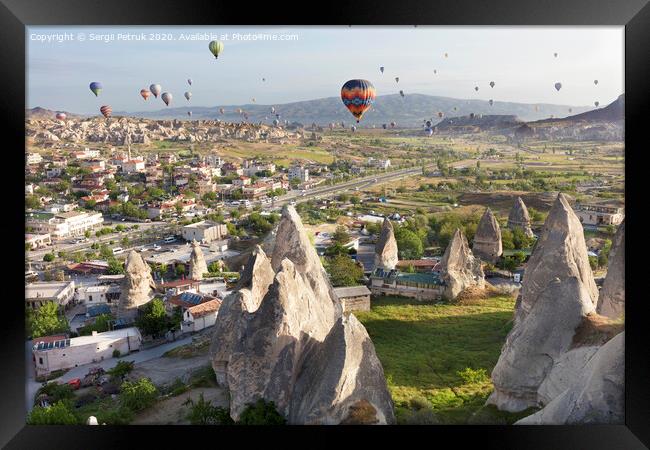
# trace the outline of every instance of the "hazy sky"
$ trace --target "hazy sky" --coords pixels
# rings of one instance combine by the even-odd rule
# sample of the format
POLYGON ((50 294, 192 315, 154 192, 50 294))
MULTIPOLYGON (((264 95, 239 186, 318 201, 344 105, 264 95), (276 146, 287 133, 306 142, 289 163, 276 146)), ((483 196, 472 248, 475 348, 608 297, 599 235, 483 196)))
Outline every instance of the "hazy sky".
POLYGON ((139 90, 157 82, 174 97, 172 106, 206 106, 250 103, 253 96, 258 104, 277 104, 339 95, 344 82, 353 78, 369 79, 379 94, 416 93, 462 98, 529 103, 538 102, 583 106, 599 101, 604 106, 624 92, 624 27, 312 27, 85 27, 27 27, 27 54, 28 108, 37 106, 80 113, 97 113, 101 105, 110 104, 114 111, 144 111, 165 108, 163 101, 151 97, 146 103, 139 95, 139 90), (216 61, 209 51, 208 42, 215 37, 201 33, 210 33, 220 39, 226 37, 224 51, 216 61), (97 99, 87 87, 91 81, 101 81, 105 89, 97 99), (145 33, 146 41, 119 40, 119 35, 145 33), (248 34, 275 35, 277 40, 245 39, 248 34), (190 103, 182 95, 187 89, 193 93, 190 103), (93 35, 107 35, 105 41, 92 40, 93 35), (558 93, 553 86, 558 80, 564 86, 558 93), (187 78, 193 79, 192 87, 187 84, 187 78), (490 88, 489 81, 495 81, 495 88, 490 88), (180 40, 183 36, 196 40, 180 40), (382 76, 380 66, 386 67, 382 76))

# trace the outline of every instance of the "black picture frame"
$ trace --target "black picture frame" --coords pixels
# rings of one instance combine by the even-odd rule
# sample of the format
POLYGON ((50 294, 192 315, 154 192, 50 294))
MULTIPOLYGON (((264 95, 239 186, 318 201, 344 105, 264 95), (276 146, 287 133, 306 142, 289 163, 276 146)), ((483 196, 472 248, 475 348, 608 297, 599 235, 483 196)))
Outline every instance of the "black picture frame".
POLYGON ((136 439, 147 438, 147 448, 163 442, 166 449, 179 437, 187 445, 216 446, 226 435, 247 442, 254 436, 271 443, 268 439, 300 440, 309 446, 321 442, 340 446, 354 433, 362 433, 365 440, 386 442, 395 438, 404 443, 417 440, 425 445, 476 445, 480 448, 519 449, 640 449, 650 447, 650 367, 648 329, 642 309, 647 300, 643 286, 646 267, 642 259, 644 180, 643 153, 648 151, 645 135, 649 94, 650 5, 647 0, 571 0, 427 1, 403 0, 397 2, 362 0, 319 4, 276 2, 254 3, 196 0, 185 2, 169 0, 144 1, 52 0, 2 0, 0 32, 1 78, 4 89, 0 96, 0 122, 4 128, 3 157, 10 159, 3 166, 5 201, 0 229, 4 238, 4 281, 0 335, 3 356, 0 372, 1 409, 0 444, 9 448, 134 448, 136 439), (551 426, 307 427, 258 428, 232 427, 142 427, 26 426, 24 385, 25 351, 23 288, 17 280, 22 279, 19 257, 24 254, 21 237, 24 232, 23 188, 19 182, 23 172, 17 169, 25 162, 19 148, 24 148, 25 72, 25 27, 31 25, 225 25, 229 24, 326 25, 359 25, 625 25, 625 129, 627 153, 626 176, 626 225, 633 244, 627 253, 627 294, 625 366, 626 400, 625 426, 551 426), (638 264, 634 263, 635 255, 640 255, 638 264))

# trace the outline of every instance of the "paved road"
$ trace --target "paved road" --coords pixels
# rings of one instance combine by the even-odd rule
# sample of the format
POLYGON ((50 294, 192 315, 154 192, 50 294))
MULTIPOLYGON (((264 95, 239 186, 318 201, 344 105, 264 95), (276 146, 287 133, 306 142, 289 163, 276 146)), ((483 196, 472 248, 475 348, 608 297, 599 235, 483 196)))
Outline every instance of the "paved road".
MULTIPOLYGON (((179 346, 191 343, 192 335, 187 337, 151 348, 132 353, 117 359, 112 358, 96 363, 92 363, 74 368, 55 380, 64 383, 75 378, 83 378, 88 372, 90 368, 99 366, 107 370, 115 366, 119 360, 129 361, 133 361, 136 365, 143 362, 160 357, 166 352, 179 346)), ((31 411, 36 393, 43 383, 35 381, 34 365, 32 361, 32 341, 26 342, 26 361, 27 365, 26 372, 27 376, 26 385, 26 394, 27 412, 31 411)))

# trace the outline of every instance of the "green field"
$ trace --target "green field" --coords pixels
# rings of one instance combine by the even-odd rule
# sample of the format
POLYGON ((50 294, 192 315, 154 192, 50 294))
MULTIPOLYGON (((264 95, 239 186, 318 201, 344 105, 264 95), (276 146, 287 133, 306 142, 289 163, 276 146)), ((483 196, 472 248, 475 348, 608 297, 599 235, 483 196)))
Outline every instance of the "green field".
POLYGON ((368 330, 384 369, 390 392, 394 401, 398 423, 429 423, 452 424, 479 423, 511 423, 530 412, 516 415, 500 413, 493 408, 482 406, 493 389, 490 374, 499 357, 501 348, 510 329, 515 299, 510 297, 495 297, 465 305, 421 303, 410 299, 397 297, 373 298, 371 311, 354 313, 368 330))

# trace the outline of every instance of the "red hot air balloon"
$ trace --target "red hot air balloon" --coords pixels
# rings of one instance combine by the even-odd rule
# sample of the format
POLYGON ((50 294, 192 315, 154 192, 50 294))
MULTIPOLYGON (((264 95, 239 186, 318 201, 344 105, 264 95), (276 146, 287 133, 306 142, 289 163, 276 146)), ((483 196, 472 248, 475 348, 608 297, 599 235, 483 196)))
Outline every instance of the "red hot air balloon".
POLYGON ((376 92, 374 87, 370 81, 358 79, 346 81, 341 90, 341 98, 344 104, 356 119, 358 124, 366 111, 370 108, 376 97, 376 92))
POLYGON ((143 98, 145 101, 150 97, 151 93, 149 90, 145 89, 141 89, 140 94, 143 98))
POLYGON ((100 111, 105 118, 109 118, 110 117, 112 113, 112 109, 110 105, 105 105, 100 107, 100 111))
POLYGON ((57 112, 55 118, 62 121, 66 119, 66 114, 62 112, 57 112))

